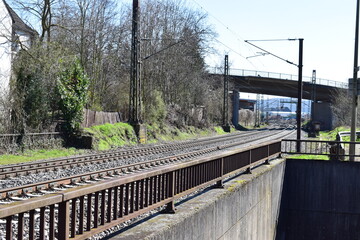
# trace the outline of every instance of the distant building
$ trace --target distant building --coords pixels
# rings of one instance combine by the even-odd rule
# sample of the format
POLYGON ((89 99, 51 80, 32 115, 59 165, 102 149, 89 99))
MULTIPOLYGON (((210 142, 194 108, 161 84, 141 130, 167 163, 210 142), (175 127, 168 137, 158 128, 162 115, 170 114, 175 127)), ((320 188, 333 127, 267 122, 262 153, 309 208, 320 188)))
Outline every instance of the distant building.
POLYGON ((10 87, 10 81, 12 70, 12 64, 14 56, 21 48, 26 48, 30 47, 31 43, 37 34, 36 31, 23 22, 13 9, 12 10, 5 0, 0 0, 0 96, 2 99, 8 95, 10 87))
POLYGON ((253 111, 254 111, 256 102, 256 100, 246 99, 239 99, 239 109, 247 109, 253 111))

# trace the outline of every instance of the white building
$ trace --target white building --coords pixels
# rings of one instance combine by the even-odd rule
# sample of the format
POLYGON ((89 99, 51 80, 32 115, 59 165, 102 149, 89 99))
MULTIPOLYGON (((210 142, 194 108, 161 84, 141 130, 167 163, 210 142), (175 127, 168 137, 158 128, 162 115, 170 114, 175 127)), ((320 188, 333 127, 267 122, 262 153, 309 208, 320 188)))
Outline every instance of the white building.
POLYGON ((14 55, 19 49, 24 48, 28 48, 33 40, 37 33, 31 28, 23 22, 20 18, 10 6, 4 0, 0 0, 0 95, 1 99, 6 98, 9 92, 10 86, 11 71, 12 67, 12 62, 14 55))

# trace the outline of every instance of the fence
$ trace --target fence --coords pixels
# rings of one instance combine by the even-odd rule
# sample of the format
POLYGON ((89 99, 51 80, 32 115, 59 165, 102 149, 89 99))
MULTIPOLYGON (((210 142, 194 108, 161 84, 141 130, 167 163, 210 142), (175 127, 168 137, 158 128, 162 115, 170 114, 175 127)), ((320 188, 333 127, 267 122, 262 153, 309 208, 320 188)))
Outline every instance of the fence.
POLYGON ((82 125, 82 127, 90 127, 96 125, 101 125, 107 123, 113 124, 122 121, 121 113, 117 112, 108 112, 94 111, 86 109, 84 111, 84 119, 82 125))
POLYGON ((62 136, 60 132, 49 132, 45 133, 27 133, 23 135, 21 134, 0 134, 0 151, 7 152, 15 152, 23 148, 29 149, 44 148, 61 147, 64 143, 62 136))
POLYGON ((174 201, 183 196, 205 187, 215 184, 221 187, 223 179, 242 170, 248 169, 280 154, 281 146, 281 141, 274 141, 256 147, 239 150, 227 151, 214 156, 204 158, 197 160, 171 165, 162 166, 149 171, 143 171, 136 174, 125 175, 120 178, 105 180, 99 183, 87 185, 35 198, 0 206, 0 218, 6 220, 6 239, 56 239, 62 240, 69 239, 84 239, 149 211, 165 205, 168 212, 174 212, 174 201), (24 236, 25 231, 28 236, 24 236))
POLYGON ((360 142, 342 141, 331 141, 309 140, 300 140, 300 147, 301 151, 299 154, 296 150, 296 144, 299 140, 290 140, 283 140, 282 149, 282 153, 287 154, 297 154, 314 155, 318 155, 329 156, 331 160, 347 160, 350 156, 349 149, 351 144, 355 144, 355 152, 354 157, 360 159, 360 142))
MULTIPOLYGON (((238 69, 231 68, 230 71, 230 75, 243 76, 250 76, 261 77, 272 78, 298 81, 298 75, 279 73, 269 72, 252 70, 238 69)), ((317 78, 316 81, 317 84, 322 85, 330 86, 339 88, 343 88, 347 89, 348 87, 348 83, 331 80, 319 78, 317 78)), ((223 74, 223 68, 213 67, 208 68, 208 69, 210 73, 219 74, 223 74)), ((306 82, 310 82, 312 81, 312 77, 303 76, 303 81, 306 82)))

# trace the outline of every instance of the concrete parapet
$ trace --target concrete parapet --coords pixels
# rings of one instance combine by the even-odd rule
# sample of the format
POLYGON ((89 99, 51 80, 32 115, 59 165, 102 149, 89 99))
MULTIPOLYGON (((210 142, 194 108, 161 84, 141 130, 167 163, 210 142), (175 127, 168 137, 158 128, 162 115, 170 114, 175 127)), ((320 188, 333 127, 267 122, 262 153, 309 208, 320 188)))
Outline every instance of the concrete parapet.
POLYGON ((351 240, 360 239, 360 206, 359 202, 360 198, 360 163, 356 162, 293 160, 288 159, 286 164, 285 179, 278 229, 277 240, 300 240, 304 239, 351 240))
POLYGON ((242 239, 246 240, 257 239, 274 239, 276 234, 275 230, 279 211, 285 165, 285 160, 273 160, 270 165, 263 165, 254 169, 251 174, 243 174, 224 183, 224 189, 211 189, 191 199, 176 206, 177 210, 175 214, 160 214, 125 231, 124 231, 107 239, 127 239, 138 240, 142 239, 153 240, 179 240, 184 239, 189 240, 194 239, 198 240, 221 239, 242 239))

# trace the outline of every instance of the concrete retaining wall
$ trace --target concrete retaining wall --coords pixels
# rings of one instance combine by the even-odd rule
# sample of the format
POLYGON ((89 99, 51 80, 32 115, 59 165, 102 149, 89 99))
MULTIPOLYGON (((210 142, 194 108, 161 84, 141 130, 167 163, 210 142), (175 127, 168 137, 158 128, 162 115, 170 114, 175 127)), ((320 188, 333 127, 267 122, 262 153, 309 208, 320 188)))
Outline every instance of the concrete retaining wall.
POLYGON ((160 214, 128 230, 108 238, 109 239, 133 239, 180 240, 184 239, 189 240, 193 239, 200 240, 223 239, 266 240, 275 238, 276 221, 278 217, 279 207, 281 196, 285 164, 285 160, 274 160, 271 165, 264 165, 253 170, 253 174, 245 174, 240 176, 225 183, 225 189, 212 189, 183 203, 178 205, 176 214, 160 214))
POLYGON ((323 239, 330 240, 334 239, 349 240, 360 239, 360 162, 340 162, 320 161, 298 160, 287 160, 283 194, 277 239, 282 240, 289 239, 294 240, 323 239))

